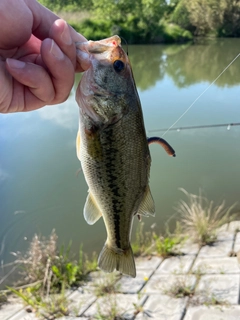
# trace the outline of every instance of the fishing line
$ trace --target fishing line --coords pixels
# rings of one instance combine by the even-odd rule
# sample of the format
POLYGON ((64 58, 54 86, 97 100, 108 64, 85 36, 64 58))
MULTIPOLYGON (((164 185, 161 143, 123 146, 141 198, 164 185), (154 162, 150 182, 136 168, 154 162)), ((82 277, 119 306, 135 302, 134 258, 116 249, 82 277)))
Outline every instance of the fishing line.
POLYGON ((126 48, 126 53, 128 56, 128 43, 124 37, 123 39, 122 35, 120 38, 125 42, 126 48))
POLYGON ((218 80, 221 76, 235 61, 240 55, 240 52, 225 68, 205 90, 196 98, 193 102, 183 113, 170 127, 166 130, 162 136, 163 136, 179 122, 183 117, 192 107, 200 98, 214 83, 218 80))

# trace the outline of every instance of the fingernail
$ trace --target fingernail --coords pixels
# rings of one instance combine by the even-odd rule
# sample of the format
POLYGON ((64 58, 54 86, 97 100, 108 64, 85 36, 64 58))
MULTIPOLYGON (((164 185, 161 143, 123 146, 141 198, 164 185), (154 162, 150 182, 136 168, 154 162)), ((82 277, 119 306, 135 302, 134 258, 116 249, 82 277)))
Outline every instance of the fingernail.
POLYGON ((65 23, 63 31, 61 35, 62 41, 67 45, 71 45, 72 43, 72 38, 71 38, 68 25, 65 23))
POLYGON ((64 58, 64 54, 62 52, 53 40, 52 41, 50 52, 54 55, 53 56, 59 60, 62 60, 64 58))
POLYGON ((8 65, 9 65, 9 67, 13 68, 20 69, 24 68, 26 65, 26 63, 22 61, 14 59, 9 58, 6 60, 8 65))

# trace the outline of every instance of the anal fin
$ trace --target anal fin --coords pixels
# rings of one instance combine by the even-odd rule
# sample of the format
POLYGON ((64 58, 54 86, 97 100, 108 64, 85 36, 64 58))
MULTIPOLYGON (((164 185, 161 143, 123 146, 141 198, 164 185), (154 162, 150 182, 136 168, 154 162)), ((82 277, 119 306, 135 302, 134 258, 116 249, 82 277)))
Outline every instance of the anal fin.
POLYGON ((142 202, 141 202, 137 212, 137 215, 142 215, 147 216, 152 215, 150 216, 155 216, 155 206, 154 202, 149 186, 146 189, 146 190, 143 197, 142 202))
POLYGON ((84 217, 88 224, 93 225, 102 215, 102 214, 93 197, 91 194, 92 193, 89 193, 87 198, 86 201, 84 208, 84 217))

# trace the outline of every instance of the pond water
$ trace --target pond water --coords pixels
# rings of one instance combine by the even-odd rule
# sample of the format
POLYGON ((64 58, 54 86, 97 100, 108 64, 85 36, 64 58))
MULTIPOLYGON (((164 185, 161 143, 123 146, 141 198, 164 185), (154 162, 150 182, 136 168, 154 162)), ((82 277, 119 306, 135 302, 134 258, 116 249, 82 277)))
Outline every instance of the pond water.
MULTIPOLYGON (((87 187, 82 172, 78 172, 80 165, 75 153, 75 141, 78 125, 78 108, 74 98, 75 90, 80 78, 78 74, 73 92, 67 101, 60 105, 46 107, 35 112, 0 115, 0 262, 4 264, 14 259, 10 252, 25 251, 28 247, 29 243, 35 233, 48 236, 54 228, 59 238, 59 244, 72 242, 72 250, 78 252, 81 242, 85 252, 100 251, 106 239, 106 232, 102 219, 92 226, 87 225, 83 217, 83 208, 87 194, 87 187)), ((221 127, 169 131, 163 136, 176 150, 177 158, 170 158, 159 145, 150 145, 152 160, 150 185, 156 205, 156 218, 143 218, 147 230, 155 222, 159 231, 164 232, 167 222, 173 223, 174 219, 178 219, 174 208, 180 199, 185 199, 179 188, 183 188, 192 193, 198 193, 200 187, 206 196, 217 204, 226 198, 226 206, 239 201, 240 189, 240 126, 228 127, 229 123, 240 122, 240 58, 238 58, 216 82, 204 94, 179 121, 174 127, 227 124, 221 127)), ((162 135, 164 131, 158 130, 170 127, 188 108, 192 103, 224 69, 240 51, 240 39, 222 39, 212 41, 206 44, 180 45, 129 46, 129 53, 142 105, 146 128, 148 136, 162 135)), ((134 221, 134 229, 138 222, 134 221)))

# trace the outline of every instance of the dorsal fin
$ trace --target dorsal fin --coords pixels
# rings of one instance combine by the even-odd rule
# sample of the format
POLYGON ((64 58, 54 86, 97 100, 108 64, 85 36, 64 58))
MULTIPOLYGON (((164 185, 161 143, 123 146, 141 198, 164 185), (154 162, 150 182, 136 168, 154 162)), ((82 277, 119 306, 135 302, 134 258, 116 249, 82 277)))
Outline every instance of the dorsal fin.
POLYGON ((154 202, 149 186, 146 189, 146 190, 143 197, 142 202, 141 202, 137 212, 138 215, 142 215, 147 216, 152 215, 150 216, 155 216, 155 207, 154 202))
POLYGON ((102 214, 98 206, 97 205, 95 200, 93 196, 92 196, 90 192, 86 200, 86 202, 84 208, 84 217, 88 224, 93 225, 102 215, 102 214))

